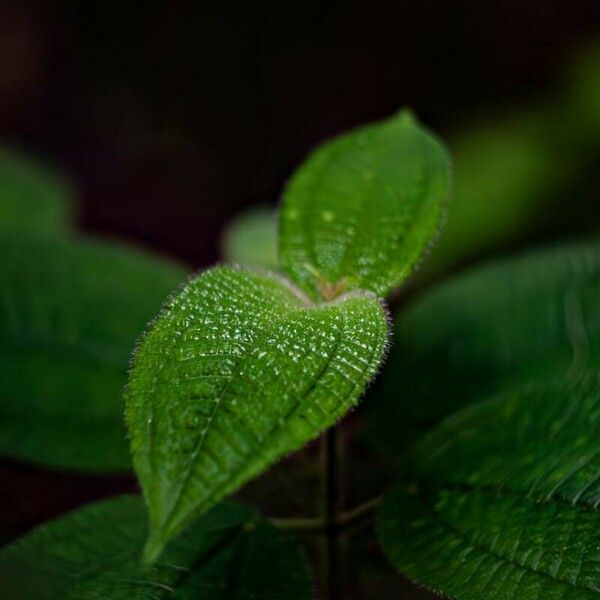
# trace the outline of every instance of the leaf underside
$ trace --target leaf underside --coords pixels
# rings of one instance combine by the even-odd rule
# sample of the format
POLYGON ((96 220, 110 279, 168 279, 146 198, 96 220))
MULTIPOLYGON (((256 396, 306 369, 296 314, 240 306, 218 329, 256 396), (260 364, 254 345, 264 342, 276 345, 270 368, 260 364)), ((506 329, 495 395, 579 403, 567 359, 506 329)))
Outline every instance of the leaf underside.
POLYGON ((88 506, 41 527, 0 551, 0 586, 3 598, 14 600, 158 600, 162 598, 216 600, 245 600, 249 598, 307 600, 311 597, 309 579, 303 560, 294 544, 243 506, 230 503, 219 505, 197 522, 169 548, 159 563, 147 570, 139 565, 147 527, 144 506, 140 497, 124 496, 88 506))
POLYGON ((600 364, 600 241, 592 241, 527 254, 479 268, 434 289, 401 314, 395 324, 393 344, 382 377, 370 397, 373 402, 369 436, 378 448, 394 461, 400 460, 408 442, 463 406, 527 381, 543 380, 579 369, 600 364))
POLYGON ((41 239, 22 235, 0 237, 0 433, 0 454, 65 469, 102 471, 129 468, 130 460, 123 421, 122 395, 131 348, 168 293, 184 279, 184 273, 179 267, 122 246, 87 242, 75 239, 41 239))
POLYGON ((580 600, 600 597, 600 403, 600 386, 597 369, 569 380, 541 385, 527 385, 512 392, 467 408, 446 420, 417 444, 410 456, 410 467, 415 483, 400 486, 386 497, 378 520, 378 533, 384 549, 397 568, 422 584, 462 600, 580 600))
POLYGON ((0 234, 10 233, 61 234, 71 229, 73 206, 72 192, 67 183, 49 169, 13 151, 0 147, 0 234))
POLYGON ((127 417, 135 466, 149 508, 151 532, 145 558, 152 561, 166 542, 192 520, 286 454, 296 450, 342 416, 355 403, 380 363, 387 340, 386 312, 380 303, 368 294, 354 293, 327 304, 313 305, 293 291, 290 285, 268 274, 222 267, 204 272, 171 301, 142 342, 135 358, 127 391, 127 417))
POLYGON ((344 290, 362 288, 384 296, 407 277, 438 229, 449 186, 449 160, 443 147, 407 113, 403 112, 385 121, 357 129, 319 147, 298 170, 286 188, 280 215, 279 258, 288 275, 313 298, 329 298, 344 290))

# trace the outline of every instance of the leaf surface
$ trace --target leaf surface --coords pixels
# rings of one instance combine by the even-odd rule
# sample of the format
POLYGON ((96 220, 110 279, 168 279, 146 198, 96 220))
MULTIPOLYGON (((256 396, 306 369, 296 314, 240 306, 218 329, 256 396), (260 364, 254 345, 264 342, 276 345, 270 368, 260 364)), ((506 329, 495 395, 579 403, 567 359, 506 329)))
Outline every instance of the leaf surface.
POLYGON ((446 420, 418 443, 411 454, 410 471, 415 484, 400 486, 386 498, 379 516, 378 533, 384 549, 397 568, 422 584, 461 600, 582 600, 600 597, 600 443, 600 384, 596 370, 575 380, 528 386, 467 408, 446 420))
POLYGON ((442 145, 407 113, 403 112, 387 120, 354 130, 319 147, 299 169, 287 186, 281 210, 279 249, 281 262, 289 276, 313 298, 330 298, 345 290, 360 288, 371 290, 382 297, 402 283, 435 235, 439 227, 443 205, 449 191, 449 159, 442 145))
POLYGON ((526 254, 481 267, 435 288, 399 315, 394 328, 394 342, 381 379, 372 397, 371 439, 390 457, 401 459, 401 452, 409 440, 465 405, 522 382, 537 380, 600 363, 600 241, 590 241, 526 254))
POLYGON ((71 228, 73 201, 71 189, 61 177, 43 165, 6 148, 0 148, 0 234, 21 232, 26 233, 47 234, 64 233, 71 228))
POLYGON ((122 395, 129 358, 135 342, 170 291, 185 278, 180 267, 122 246, 71 239, 41 239, 22 235, 0 237, 0 434, 0 454, 64 469, 103 471, 128 468, 130 461, 124 428, 122 395))
POLYGON ((146 533, 146 522, 143 502, 139 497, 125 496, 87 506, 39 528, 0 552, 0 587, 4 597, 14 600, 158 600, 163 598, 217 600, 245 600, 249 598, 307 600, 311 597, 308 575, 300 553, 290 541, 243 506, 236 504, 221 504, 197 522, 168 549, 160 563, 148 570, 140 567, 140 558, 146 533))
POLYGON ((328 304, 314 305, 282 280, 268 274, 219 266, 202 274, 171 301, 142 342, 135 358, 127 392, 127 417, 135 466, 150 512, 151 533, 145 559, 152 561, 165 543, 193 519, 285 455, 297 449, 339 419, 354 405, 380 363, 387 341, 386 309, 368 293, 352 293, 328 304))

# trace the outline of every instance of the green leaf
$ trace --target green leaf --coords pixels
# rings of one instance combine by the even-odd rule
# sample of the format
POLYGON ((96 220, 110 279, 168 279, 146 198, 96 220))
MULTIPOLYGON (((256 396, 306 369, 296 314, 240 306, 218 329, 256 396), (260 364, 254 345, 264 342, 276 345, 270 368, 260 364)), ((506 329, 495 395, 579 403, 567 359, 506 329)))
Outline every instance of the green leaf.
POLYGON ((448 194, 450 177, 448 156, 441 144, 405 111, 387 120, 351 132, 323 145, 312 154, 291 180, 285 191, 281 213, 280 250, 281 262, 292 279, 314 298, 331 298, 345 290, 358 288, 369 289, 382 297, 403 282, 437 232, 442 214, 442 206, 448 194))
POLYGON ((274 211, 266 207, 254 207, 237 216, 228 226, 223 237, 222 246, 224 260, 229 262, 263 267, 271 269, 278 269, 277 242, 277 219, 274 211))
POLYGON ((558 148, 562 149, 561 143, 548 138, 547 130, 554 126, 556 115, 551 111, 541 112, 536 105, 535 110, 518 112, 476 124, 456 136, 450 144, 454 168, 454 180, 452 204, 442 232, 418 277, 422 281, 486 251, 503 246, 535 228, 542 220, 543 212, 555 200, 556 192, 569 181, 570 166, 558 148))
POLYGON ((0 453, 21 459, 65 469, 102 471, 129 468, 130 461, 123 420, 122 388, 125 384, 129 358, 133 345, 170 291, 184 279, 184 272, 177 266, 123 246, 72 239, 41 239, 22 235, 0 238, 0 427, 0 453))
POLYGON ((399 487, 386 498, 379 516, 378 531, 384 549, 396 567, 410 577, 430 587, 461 600, 527 600, 540 597, 546 600, 580 600, 600 597, 600 476, 600 386, 596 369, 577 380, 524 387, 486 402, 471 406, 448 419, 416 445, 411 455, 410 470, 418 483, 399 487))
POLYGON ((141 498, 125 496, 90 505, 41 527, 0 552, 0 587, 5 598, 13 600, 141 600, 162 598, 216 600, 246 600, 250 598, 308 600, 311 596, 308 575, 300 553, 290 541, 243 506, 236 504, 221 504, 196 523, 169 547, 160 563, 148 570, 140 567, 140 558, 146 533, 145 512, 141 498))
POLYGON ((387 341, 386 313, 382 305, 369 293, 355 292, 328 303, 315 306, 283 280, 267 274, 219 266, 202 274, 169 303, 141 344, 136 355, 127 390, 127 416, 135 467, 149 507, 151 530, 145 558, 150 562, 160 553, 162 546, 188 523, 283 456, 299 448, 346 413, 354 405, 380 363, 387 341))
POLYGON ((71 189, 61 177, 44 166, 15 152, 0 147, 0 234, 21 232, 45 234, 63 233, 71 229, 73 202, 71 189))
POLYGON ((600 241, 591 241, 526 254, 484 266, 435 288, 402 313, 396 321, 392 349, 379 385, 373 393, 370 437, 379 448, 394 459, 401 459, 401 452, 409 440, 465 405, 520 382, 540 379, 589 364, 600 364, 600 241))

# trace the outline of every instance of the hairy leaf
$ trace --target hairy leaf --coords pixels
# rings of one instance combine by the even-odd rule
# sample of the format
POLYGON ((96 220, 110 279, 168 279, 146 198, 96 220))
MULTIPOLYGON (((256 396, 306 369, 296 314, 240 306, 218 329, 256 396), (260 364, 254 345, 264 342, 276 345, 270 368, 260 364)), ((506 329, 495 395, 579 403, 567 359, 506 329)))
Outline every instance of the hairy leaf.
POLYGON ((285 190, 281 213, 280 258, 289 276, 314 298, 330 298, 345 290, 359 288, 371 290, 383 297, 406 278, 438 230, 444 202, 449 192, 449 160, 444 148, 407 113, 403 112, 387 120, 358 129, 335 139, 316 150, 294 176, 285 190))
POLYGON ((278 268, 277 243, 277 220, 275 212, 267 207, 253 207, 235 218, 229 225, 223 237, 222 247, 225 260, 229 262, 256 266, 274 269, 278 268))
POLYGON ((479 268, 434 289, 399 316, 394 329, 394 343, 379 386, 374 391, 371 436, 375 443, 391 457, 398 457, 409 439, 463 406, 519 382, 539 379, 600 362, 600 241, 592 241, 522 255, 479 268))
POLYGON ((0 148, 0 234, 23 232, 44 234, 53 233, 62 233, 70 229, 72 216, 72 196, 70 188, 61 177, 44 166, 7 149, 0 148))
POLYGON ((122 246, 78 240, 39 239, 25 236, 0 237, 0 434, 0 453, 54 467, 81 470, 110 470, 128 468, 130 462, 123 421, 122 389, 125 383, 129 357, 134 343, 169 292, 185 278, 179 267, 122 246))
POLYGON ((205 272, 173 299, 142 342, 136 355, 127 391, 127 417, 135 466, 149 507, 151 531, 145 558, 150 561, 156 557, 163 545, 189 522, 284 455, 295 450, 340 418, 356 401, 379 365, 387 340, 386 310, 369 294, 355 292, 323 305, 313 305, 282 280, 262 273, 220 267, 205 272))
POLYGON ((598 371, 594 371, 580 379, 524 388, 465 409, 444 422, 418 444, 411 455, 410 467, 417 484, 397 488, 385 500, 378 523, 379 535, 385 550, 397 568, 413 579, 460 600, 581 600, 600 596, 600 417, 600 386, 598 371))
POLYGON ((139 497, 125 496, 87 506, 41 527, 0 552, 0 588, 6 600, 157 600, 165 598, 215 600, 246 600, 250 598, 308 600, 311 596, 308 575, 301 556, 292 543, 243 506, 236 504, 221 504, 187 530, 166 552, 161 562, 150 569, 143 569, 139 564, 146 531, 144 504, 139 497))

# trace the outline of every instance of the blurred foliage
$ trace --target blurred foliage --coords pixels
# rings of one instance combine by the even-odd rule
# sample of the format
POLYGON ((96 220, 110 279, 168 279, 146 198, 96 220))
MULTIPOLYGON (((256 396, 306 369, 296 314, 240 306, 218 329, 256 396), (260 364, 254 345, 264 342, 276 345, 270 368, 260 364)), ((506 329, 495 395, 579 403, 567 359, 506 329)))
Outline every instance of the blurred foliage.
POLYGON ((565 378, 548 379, 544 384, 517 387, 496 397, 480 396, 481 401, 451 416, 421 439, 411 451, 408 467, 414 479, 386 496, 378 521, 378 535, 387 554, 401 572, 432 589, 461 600, 530 600, 535 597, 553 600, 597 600, 600 575, 600 533, 598 526, 600 495, 600 389, 597 367, 565 378))
POLYGON ((400 314, 394 325, 394 342, 381 378, 371 392, 373 419, 370 425, 370 440, 393 461, 402 461, 404 451, 411 440, 464 406, 517 384, 566 373, 581 362, 594 360, 596 365, 600 364, 600 320, 597 309, 600 298, 600 241, 593 241, 529 253, 496 262, 468 272, 430 290, 400 314))
POLYGON ((222 237, 221 244, 223 258, 228 262, 259 266, 263 266, 270 269, 278 269, 277 238, 277 219, 273 210, 267 207, 258 206, 249 209, 235 217, 227 227, 222 237))
POLYGON ((0 233, 13 233, 22 232, 44 234, 64 233, 72 227, 74 203, 70 185, 65 180, 43 164, 24 156, 13 150, 0 147, 0 233))
POLYGON ((186 274, 179 266, 122 245, 71 238, 39 237, 20 234, 0 236, 0 383, 0 453, 14 457, 64 469, 103 471, 129 468, 130 460, 123 421, 122 389, 125 384, 128 362, 134 344, 169 293, 182 282, 186 274))
POLYGON ((112 600, 131 600, 177 598, 182 600, 195 598, 212 599, 308 600, 311 596, 309 578, 301 553, 286 536, 262 520, 250 509, 240 504, 223 503, 195 523, 167 551, 161 564, 150 570, 141 567, 139 559, 147 528, 145 509, 140 497, 122 496, 86 506, 40 527, 0 552, 0 579, 6 600, 54 600, 58 598, 112 600))

